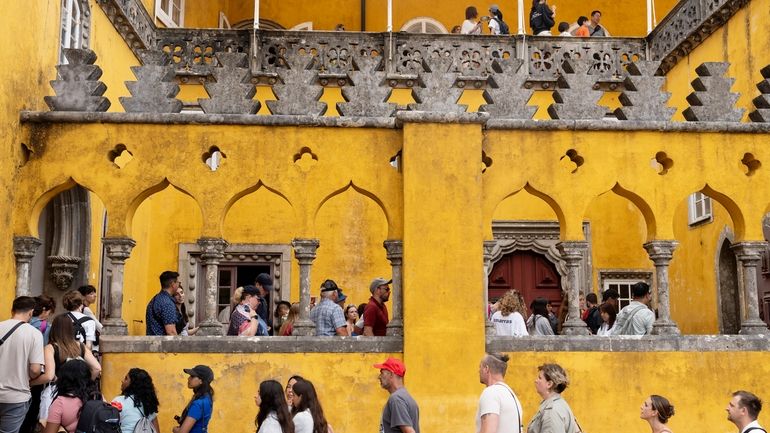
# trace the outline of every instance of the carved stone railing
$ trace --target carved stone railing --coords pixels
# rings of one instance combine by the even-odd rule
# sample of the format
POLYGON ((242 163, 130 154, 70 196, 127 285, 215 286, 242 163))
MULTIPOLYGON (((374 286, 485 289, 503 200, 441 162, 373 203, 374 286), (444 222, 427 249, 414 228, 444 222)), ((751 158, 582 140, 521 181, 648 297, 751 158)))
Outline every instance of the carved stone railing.
POLYGON ((649 49, 651 60, 661 60, 660 73, 665 74, 682 58, 686 56, 711 34, 727 22, 739 9, 747 4, 749 0, 681 0, 655 28, 648 37, 649 49))
POLYGON ((154 49, 157 29, 151 17, 140 0, 99 0, 98 3, 113 25, 118 32, 123 38, 131 50, 136 54, 139 49, 154 49))
POLYGON ((177 71, 177 77, 183 84, 192 81, 204 82, 206 78, 212 75, 211 69, 219 65, 215 53, 230 52, 239 52, 248 53, 251 45, 250 31, 238 30, 198 29, 157 29, 154 47, 170 54, 177 71))

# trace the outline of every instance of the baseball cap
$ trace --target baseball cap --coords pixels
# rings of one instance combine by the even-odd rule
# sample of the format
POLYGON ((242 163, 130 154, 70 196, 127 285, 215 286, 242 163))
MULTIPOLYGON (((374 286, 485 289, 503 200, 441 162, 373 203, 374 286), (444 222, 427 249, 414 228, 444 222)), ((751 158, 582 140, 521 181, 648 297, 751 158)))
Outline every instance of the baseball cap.
POLYGON ((406 368, 403 361, 390 357, 383 363, 379 364, 374 364, 373 367, 375 368, 387 370, 392 372, 398 376, 403 377, 406 372, 406 368))
POLYGON ((214 374, 210 367, 205 365, 197 365, 191 369, 184 369, 183 371, 191 376, 200 378, 203 382, 209 383, 214 380, 214 374))
POLYGON ((384 285, 391 284, 393 280, 388 280, 382 277, 377 277, 371 282, 370 287, 370 292, 373 293, 379 286, 384 285))
POLYGON ((256 278, 256 282, 260 284, 263 287, 268 290, 272 290, 273 286, 273 280, 270 276, 269 274, 265 273, 259 273, 256 278))
POLYGON ((499 9, 498 5, 494 4, 490 6, 489 10, 493 12, 498 12, 499 10, 499 9))
POLYGON ((344 302, 347 298, 347 296, 343 293, 342 289, 339 289, 338 292, 338 297, 337 302, 344 302))
POLYGON ((340 290, 336 283, 332 280, 328 279, 322 283, 321 288, 321 292, 340 290))
POLYGON ((259 296, 260 293, 256 287, 252 285, 246 285, 248 286, 244 286, 242 294, 247 294, 253 296, 259 296))

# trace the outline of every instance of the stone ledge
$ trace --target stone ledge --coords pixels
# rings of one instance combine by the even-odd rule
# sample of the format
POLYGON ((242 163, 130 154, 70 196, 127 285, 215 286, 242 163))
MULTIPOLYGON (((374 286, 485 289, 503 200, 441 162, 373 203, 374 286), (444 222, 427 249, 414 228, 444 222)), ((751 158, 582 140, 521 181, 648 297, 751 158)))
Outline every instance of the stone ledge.
POLYGON ((483 124, 487 123, 490 117, 489 113, 477 112, 455 113, 450 113, 430 111, 396 111, 397 127, 404 123, 433 123, 476 124, 483 124))
POLYGON ((687 336, 653 336, 637 337, 629 336, 607 337, 587 336, 517 337, 487 337, 486 350, 493 352, 745 352, 766 351, 770 350, 770 340, 767 335, 689 335, 687 336))
POLYGON ((228 337, 224 336, 190 337, 135 337, 100 336, 100 353, 250 353, 403 353, 403 339, 396 337, 228 337))
POLYGON ((149 113, 114 113, 70 112, 41 112, 21 111, 20 116, 21 123, 118 123, 141 124, 191 124, 251 125, 260 126, 303 126, 394 129, 396 122, 395 118, 355 117, 327 117, 305 116, 275 115, 208 114, 204 113, 167 113, 163 114, 149 113))
POLYGON ((670 132, 710 132, 719 133, 723 132, 764 133, 770 132, 770 123, 713 122, 685 122, 663 121, 620 121, 607 119, 597 120, 515 120, 491 119, 485 123, 488 130, 552 130, 575 131, 647 131, 670 132))

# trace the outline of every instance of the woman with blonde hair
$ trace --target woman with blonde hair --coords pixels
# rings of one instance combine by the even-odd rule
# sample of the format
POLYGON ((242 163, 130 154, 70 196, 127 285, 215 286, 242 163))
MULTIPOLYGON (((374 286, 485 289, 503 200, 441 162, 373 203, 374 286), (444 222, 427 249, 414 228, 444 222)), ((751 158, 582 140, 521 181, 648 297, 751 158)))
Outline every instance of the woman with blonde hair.
POLYGON ((557 364, 544 364, 538 367, 538 376, 534 383, 536 390, 542 399, 538 410, 527 428, 527 433, 579 433, 581 430, 574 415, 566 401, 562 398, 561 394, 567 387, 569 383, 566 371, 557 364))
POLYGON ((512 336, 519 337, 528 335, 528 333, 524 318, 520 312, 521 306, 516 292, 512 290, 505 293, 500 302, 500 309, 492 315, 491 320, 495 326, 497 336, 512 336))
POLYGON ((650 395, 643 403, 640 409, 640 418, 645 420, 649 423, 652 433, 673 433, 668 427, 666 423, 674 413, 674 407, 666 398, 659 395, 650 395))

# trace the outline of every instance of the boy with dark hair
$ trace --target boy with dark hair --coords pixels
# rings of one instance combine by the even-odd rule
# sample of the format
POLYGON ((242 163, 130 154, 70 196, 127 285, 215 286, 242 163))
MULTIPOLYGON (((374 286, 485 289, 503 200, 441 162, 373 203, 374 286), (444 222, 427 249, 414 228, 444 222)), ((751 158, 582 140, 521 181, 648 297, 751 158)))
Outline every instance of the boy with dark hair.
POLYGON ((580 16, 577 21, 578 26, 579 26, 575 33, 575 37, 589 37, 590 35, 589 22, 588 18, 584 16, 580 16))

